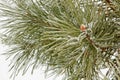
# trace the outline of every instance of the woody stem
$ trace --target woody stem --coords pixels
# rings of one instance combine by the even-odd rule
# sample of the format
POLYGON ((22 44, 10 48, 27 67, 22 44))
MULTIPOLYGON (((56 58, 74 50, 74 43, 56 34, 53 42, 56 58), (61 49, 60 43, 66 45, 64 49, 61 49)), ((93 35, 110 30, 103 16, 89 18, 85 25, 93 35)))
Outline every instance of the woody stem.
POLYGON ((96 44, 95 43, 91 38, 90 40, 90 36, 86 33, 86 37, 89 42, 94 46, 101 49, 103 51, 106 49, 110 48, 108 47, 102 47, 96 44))

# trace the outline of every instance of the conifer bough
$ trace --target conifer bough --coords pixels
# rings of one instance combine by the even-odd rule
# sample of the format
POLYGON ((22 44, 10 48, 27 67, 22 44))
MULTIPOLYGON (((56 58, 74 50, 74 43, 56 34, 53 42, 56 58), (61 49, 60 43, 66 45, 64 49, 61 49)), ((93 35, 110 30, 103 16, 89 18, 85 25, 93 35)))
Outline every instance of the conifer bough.
POLYGON ((4 44, 11 45, 11 49, 6 54, 11 61, 10 66, 10 70, 12 73, 11 77, 13 78, 21 72, 25 74, 29 68, 32 68, 32 72, 41 66, 47 66, 45 73, 53 71, 49 74, 65 75, 64 76, 63 80, 120 80, 120 0, 5 0, 0 3, 0 16, 4 18, 1 20, 2 24, 0 27, 5 30, 1 37, 4 44), (108 69, 106 74, 101 73, 101 69, 108 69))

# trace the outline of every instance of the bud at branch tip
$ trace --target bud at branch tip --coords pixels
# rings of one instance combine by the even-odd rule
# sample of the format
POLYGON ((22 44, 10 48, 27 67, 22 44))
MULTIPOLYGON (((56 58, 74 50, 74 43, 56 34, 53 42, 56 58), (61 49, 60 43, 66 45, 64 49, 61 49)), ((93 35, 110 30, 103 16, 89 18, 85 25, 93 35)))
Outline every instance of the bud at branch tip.
POLYGON ((86 27, 83 23, 82 25, 81 23, 80 30, 84 32, 85 30, 86 32, 86 27))

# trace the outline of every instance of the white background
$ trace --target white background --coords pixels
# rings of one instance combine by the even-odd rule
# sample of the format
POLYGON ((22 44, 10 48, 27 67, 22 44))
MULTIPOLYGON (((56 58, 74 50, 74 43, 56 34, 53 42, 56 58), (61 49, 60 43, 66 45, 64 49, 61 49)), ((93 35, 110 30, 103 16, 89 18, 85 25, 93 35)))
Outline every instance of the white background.
MULTIPOLYGON (((0 80, 14 80, 9 78, 10 76, 9 68, 11 67, 8 67, 8 66, 10 62, 9 60, 6 60, 6 56, 1 54, 7 51, 9 47, 7 47, 7 46, 0 43, 0 80)), ((37 71, 36 69, 33 75, 31 75, 30 69, 24 76, 18 75, 15 80, 61 80, 61 78, 60 77, 56 78, 52 76, 53 77, 47 77, 45 78, 44 70, 38 69, 37 71)))

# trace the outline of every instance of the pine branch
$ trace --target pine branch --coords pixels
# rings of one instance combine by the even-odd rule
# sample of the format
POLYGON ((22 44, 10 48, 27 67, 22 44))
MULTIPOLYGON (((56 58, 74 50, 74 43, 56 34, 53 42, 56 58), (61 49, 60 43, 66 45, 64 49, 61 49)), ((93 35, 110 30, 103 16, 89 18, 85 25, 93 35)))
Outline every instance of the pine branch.
POLYGON ((64 80, 82 80, 80 79, 89 80, 95 80, 93 79, 100 80, 100 77, 99 73, 101 69, 109 68, 108 72, 105 77, 109 79, 114 78, 112 79, 118 78, 119 74, 120 61, 118 59, 120 54, 115 54, 116 52, 119 53, 120 45, 120 35, 119 37, 120 31, 119 25, 120 19, 119 11, 120 7, 117 0, 105 0, 107 4, 104 4, 103 0, 99 4, 99 1, 87 0, 8 0, 10 1, 4 0, 6 2, 0 4, 0 16, 6 18, 0 21, 5 23, 1 27, 6 30, 2 37, 3 43, 7 44, 12 46, 11 50, 5 54, 9 57, 7 58, 12 60, 10 67, 12 68, 9 70, 13 72, 12 77, 14 77, 22 71, 24 75, 31 66, 32 68, 31 74, 36 69, 43 65, 47 65, 46 73, 53 70, 52 74, 56 74, 60 75, 61 74, 65 75, 64 80), (108 7, 114 11, 108 11, 108 7), (116 56, 114 60, 111 57, 116 56), (107 10, 109 14, 105 14, 107 10), (107 76, 108 73, 111 76, 107 76), (79 28, 80 24, 82 27, 79 28), (83 26, 86 25, 86 27, 83 26))

